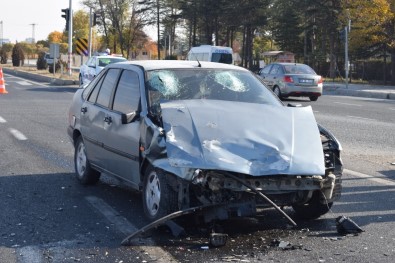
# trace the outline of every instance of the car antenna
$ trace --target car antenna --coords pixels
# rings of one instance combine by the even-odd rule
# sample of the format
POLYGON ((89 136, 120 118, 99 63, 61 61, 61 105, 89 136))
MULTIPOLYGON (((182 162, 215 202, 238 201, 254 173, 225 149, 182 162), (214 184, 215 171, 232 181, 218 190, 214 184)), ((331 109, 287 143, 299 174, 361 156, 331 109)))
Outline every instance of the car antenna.
POLYGON ((195 53, 192 52, 193 55, 198 63, 198 67, 202 68, 201 67, 201 64, 198 59, 195 53))

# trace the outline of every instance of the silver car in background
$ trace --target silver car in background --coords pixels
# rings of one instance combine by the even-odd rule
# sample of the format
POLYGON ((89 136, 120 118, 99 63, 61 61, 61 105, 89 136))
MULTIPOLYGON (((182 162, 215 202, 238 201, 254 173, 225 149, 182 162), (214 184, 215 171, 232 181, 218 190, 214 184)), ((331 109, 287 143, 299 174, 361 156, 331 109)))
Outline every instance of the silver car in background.
POLYGON ((272 89, 275 94, 281 99, 291 96, 300 97, 309 97, 311 101, 315 101, 322 95, 323 83, 323 78, 319 75, 310 67, 308 65, 296 63, 273 63, 266 66, 260 70, 259 74, 267 86, 272 89))

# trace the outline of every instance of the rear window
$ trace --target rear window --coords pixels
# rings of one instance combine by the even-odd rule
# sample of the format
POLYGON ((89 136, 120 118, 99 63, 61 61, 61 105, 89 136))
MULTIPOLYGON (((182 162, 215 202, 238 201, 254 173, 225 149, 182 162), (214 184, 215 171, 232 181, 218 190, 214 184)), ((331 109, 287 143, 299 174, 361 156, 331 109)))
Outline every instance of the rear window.
POLYGON ((316 75, 315 71, 313 69, 306 65, 302 64, 303 65, 297 64, 293 65, 285 65, 284 68, 286 73, 289 74, 311 74, 316 75))
POLYGON ((211 61, 214 62, 229 64, 231 64, 233 63, 233 59, 232 54, 220 53, 212 53, 212 57, 211 61))

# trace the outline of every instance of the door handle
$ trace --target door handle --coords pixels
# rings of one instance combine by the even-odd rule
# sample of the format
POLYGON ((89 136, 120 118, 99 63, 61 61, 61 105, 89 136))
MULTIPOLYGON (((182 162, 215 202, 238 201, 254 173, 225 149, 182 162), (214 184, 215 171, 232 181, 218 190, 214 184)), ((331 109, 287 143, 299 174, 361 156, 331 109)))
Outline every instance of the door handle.
POLYGON ((82 107, 81 109, 81 113, 83 113, 83 114, 87 112, 87 107, 82 107))
POLYGON ((112 123, 112 118, 109 116, 107 116, 104 118, 104 122, 108 123, 108 124, 112 123))

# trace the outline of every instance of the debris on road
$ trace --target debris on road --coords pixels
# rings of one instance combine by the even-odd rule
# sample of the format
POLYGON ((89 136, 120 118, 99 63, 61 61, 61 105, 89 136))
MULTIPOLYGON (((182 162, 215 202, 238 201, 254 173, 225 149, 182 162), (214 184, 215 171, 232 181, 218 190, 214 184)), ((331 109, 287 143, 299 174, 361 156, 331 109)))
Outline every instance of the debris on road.
POLYGON ((214 247, 218 247, 223 246, 225 245, 227 241, 228 235, 223 233, 211 233, 210 236, 209 240, 209 244, 214 247))
POLYGON ((343 216, 340 216, 336 218, 336 225, 337 231, 338 233, 343 235, 350 234, 357 234, 363 232, 364 232, 353 220, 347 217, 343 216))

